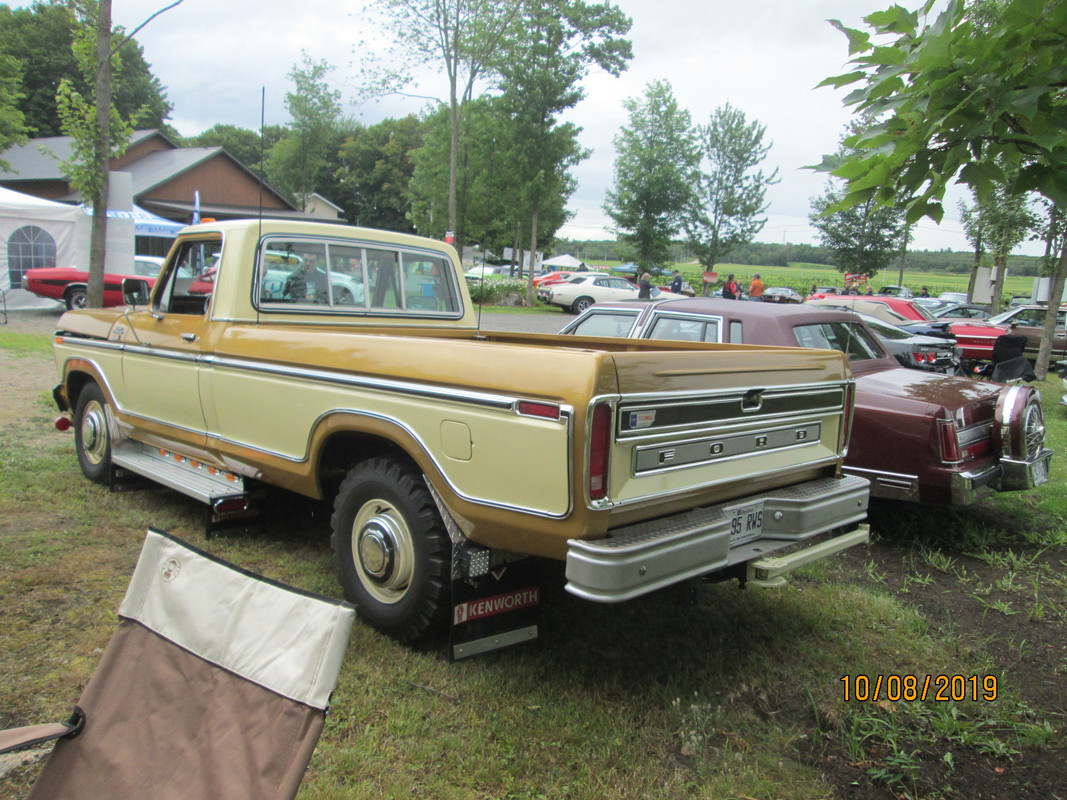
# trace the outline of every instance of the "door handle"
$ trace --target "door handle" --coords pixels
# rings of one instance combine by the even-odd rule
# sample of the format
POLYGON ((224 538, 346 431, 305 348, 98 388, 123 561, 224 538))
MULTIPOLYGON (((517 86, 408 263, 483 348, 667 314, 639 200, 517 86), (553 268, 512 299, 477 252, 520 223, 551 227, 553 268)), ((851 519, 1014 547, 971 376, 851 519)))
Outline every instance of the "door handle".
POLYGON ((187 333, 182 333, 181 338, 185 341, 192 343, 197 341, 198 338, 196 334, 191 332, 187 333))

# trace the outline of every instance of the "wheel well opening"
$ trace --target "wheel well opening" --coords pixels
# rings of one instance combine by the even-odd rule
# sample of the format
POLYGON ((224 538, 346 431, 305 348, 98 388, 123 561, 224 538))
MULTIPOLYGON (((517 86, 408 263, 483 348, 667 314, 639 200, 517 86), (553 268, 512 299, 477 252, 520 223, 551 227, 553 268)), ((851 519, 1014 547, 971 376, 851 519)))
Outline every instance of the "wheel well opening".
POLYGON ((335 496, 342 482, 349 470, 359 463, 373 457, 384 456, 403 460, 415 466, 414 460, 403 450, 394 443, 380 437, 354 431, 338 432, 331 436, 322 447, 318 461, 318 480, 323 496, 329 498, 335 496))

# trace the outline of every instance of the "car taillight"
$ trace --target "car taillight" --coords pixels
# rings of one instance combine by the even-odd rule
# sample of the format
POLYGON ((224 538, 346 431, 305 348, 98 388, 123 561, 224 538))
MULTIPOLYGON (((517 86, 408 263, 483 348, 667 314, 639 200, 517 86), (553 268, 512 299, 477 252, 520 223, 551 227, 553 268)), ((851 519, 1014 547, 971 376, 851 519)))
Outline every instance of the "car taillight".
POLYGON ((958 463, 962 461, 962 457, 956 425, 953 419, 939 419, 938 424, 938 435, 942 461, 949 463, 958 463))
POLYGON ((845 385, 845 391, 842 426, 839 438, 839 452, 846 453, 850 438, 854 412, 855 396, 855 385, 850 383, 845 385))
POLYGON ((590 429, 589 460, 589 477, 588 490, 590 500, 603 500, 607 495, 608 470, 612 428, 612 416, 610 404, 601 403, 594 407, 590 429))

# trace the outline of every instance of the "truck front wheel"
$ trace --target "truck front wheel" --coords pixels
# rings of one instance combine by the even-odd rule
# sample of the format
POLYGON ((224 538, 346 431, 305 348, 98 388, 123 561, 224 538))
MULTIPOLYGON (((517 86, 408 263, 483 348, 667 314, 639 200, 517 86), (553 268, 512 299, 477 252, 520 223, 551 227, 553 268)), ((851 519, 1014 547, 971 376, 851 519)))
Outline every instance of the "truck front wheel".
POLYGON ((446 618, 451 576, 451 541, 420 472, 408 463, 389 458, 372 458, 352 469, 341 484, 335 501, 332 519, 332 543, 340 581, 346 596, 363 619, 403 643, 413 643, 427 636, 446 618))
POLYGON ((88 383, 79 394, 76 406, 74 424, 76 450, 80 466, 86 477, 97 483, 107 483, 111 465, 111 445, 110 412, 102 391, 96 383, 88 383))

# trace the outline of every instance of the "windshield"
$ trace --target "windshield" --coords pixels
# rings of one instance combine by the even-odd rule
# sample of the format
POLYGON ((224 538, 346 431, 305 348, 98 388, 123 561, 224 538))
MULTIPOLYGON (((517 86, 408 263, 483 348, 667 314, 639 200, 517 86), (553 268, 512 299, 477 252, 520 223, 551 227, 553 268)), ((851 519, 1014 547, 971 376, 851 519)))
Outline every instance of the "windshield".
POLYGON ((886 358, 885 354, 881 347, 863 327, 857 323, 839 322, 826 322, 815 324, 794 326, 794 334, 799 346, 806 347, 838 350, 846 355, 850 362, 886 358))

